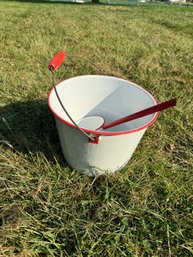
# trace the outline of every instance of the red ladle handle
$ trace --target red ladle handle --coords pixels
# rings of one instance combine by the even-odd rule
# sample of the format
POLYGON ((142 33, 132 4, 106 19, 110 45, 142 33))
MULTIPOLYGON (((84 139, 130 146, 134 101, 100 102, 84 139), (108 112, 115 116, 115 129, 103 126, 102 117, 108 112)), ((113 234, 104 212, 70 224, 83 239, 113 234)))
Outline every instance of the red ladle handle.
POLYGON ((102 126, 103 130, 116 126, 123 123, 128 122, 132 120, 136 119, 149 115, 153 113, 158 112, 171 107, 175 106, 177 101, 176 98, 175 98, 162 103, 156 105, 138 112, 127 116, 112 122, 107 123, 102 126))

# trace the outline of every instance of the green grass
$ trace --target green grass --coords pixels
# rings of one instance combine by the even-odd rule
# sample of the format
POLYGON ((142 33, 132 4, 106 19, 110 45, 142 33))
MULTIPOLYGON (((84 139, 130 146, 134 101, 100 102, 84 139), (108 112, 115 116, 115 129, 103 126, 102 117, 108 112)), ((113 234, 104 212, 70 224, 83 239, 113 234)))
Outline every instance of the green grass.
MULTIPOLYGON (((184 7, 133 7, 35 3, 5 2, 0 1, 0 12, 1 69, 0 78, 0 226, 0 256, 15 256, 19 257, 38 256, 105 256, 160 256, 193 256, 193 194, 193 136, 192 132, 193 124, 193 50, 193 9, 184 7), (120 172, 107 176, 91 179, 70 168, 66 163, 62 155, 53 116, 47 107, 47 94, 51 87, 51 75, 47 68, 50 58, 62 49, 69 53, 89 58, 103 69, 105 74, 125 78, 141 85, 150 91, 160 102, 173 97, 178 97, 177 107, 162 113, 154 125, 148 129, 128 165, 120 172)), ((72 61, 68 60, 57 74, 58 79, 84 74, 100 73, 97 69, 83 60, 75 59, 72 61)))

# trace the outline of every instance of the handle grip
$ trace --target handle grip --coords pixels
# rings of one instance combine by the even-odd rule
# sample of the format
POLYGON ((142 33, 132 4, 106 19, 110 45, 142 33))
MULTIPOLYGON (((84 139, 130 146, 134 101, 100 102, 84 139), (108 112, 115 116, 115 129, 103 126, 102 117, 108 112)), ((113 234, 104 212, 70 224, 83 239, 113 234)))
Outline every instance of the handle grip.
POLYGON ((48 66, 48 69, 52 71, 53 72, 57 70, 57 69, 62 63, 65 59, 66 55, 67 54, 63 51, 60 51, 59 53, 55 55, 51 61, 48 66))

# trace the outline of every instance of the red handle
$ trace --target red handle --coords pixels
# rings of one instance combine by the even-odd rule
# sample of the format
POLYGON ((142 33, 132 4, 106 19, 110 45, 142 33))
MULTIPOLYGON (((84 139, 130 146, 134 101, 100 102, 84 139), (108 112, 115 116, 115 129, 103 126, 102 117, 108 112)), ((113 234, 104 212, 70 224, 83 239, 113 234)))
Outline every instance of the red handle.
POLYGON ((176 99, 173 99, 169 100, 160 104, 158 104, 156 105, 146 109, 130 115, 117 120, 106 124, 102 126, 103 129, 107 129, 129 121, 143 117, 147 115, 149 115, 156 112, 161 111, 165 109, 169 108, 176 105, 176 99))
POLYGON ((56 55, 55 55, 49 64, 48 67, 51 71, 53 71, 57 70, 57 68, 61 65, 64 60, 66 56, 66 53, 62 51, 60 52, 56 55))

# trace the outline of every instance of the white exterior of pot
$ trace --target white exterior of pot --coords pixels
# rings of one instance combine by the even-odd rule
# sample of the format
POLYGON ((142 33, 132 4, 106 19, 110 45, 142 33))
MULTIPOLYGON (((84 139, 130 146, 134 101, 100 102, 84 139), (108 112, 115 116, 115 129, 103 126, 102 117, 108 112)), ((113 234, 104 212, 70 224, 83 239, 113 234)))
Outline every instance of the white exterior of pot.
MULTIPOLYGON (((89 176, 95 176, 107 173, 112 173, 121 169, 127 164, 146 130, 157 118, 157 113, 105 130, 92 131, 86 128, 81 128, 89 134, 99 139, 97 144, 90 143, 87 137, 80 131, 76 128, 65 114, 56 97, 54 90, 52 89, 49 94, 48 101, 51 110, 55 115, 56 123, 62 150, 65 158, 71 167, 84 173, 89 176)), ((82 118, 94 115, 103 116, 107 123, 143 109, 147 108, 156 104, 156 102, 152 95, 142 88, 135 84, 128 81, 112 77, 106 76, 89 75, 72 78, 62 82, 56 85, 61 100, 73 119, 77 121, 82 118)))

